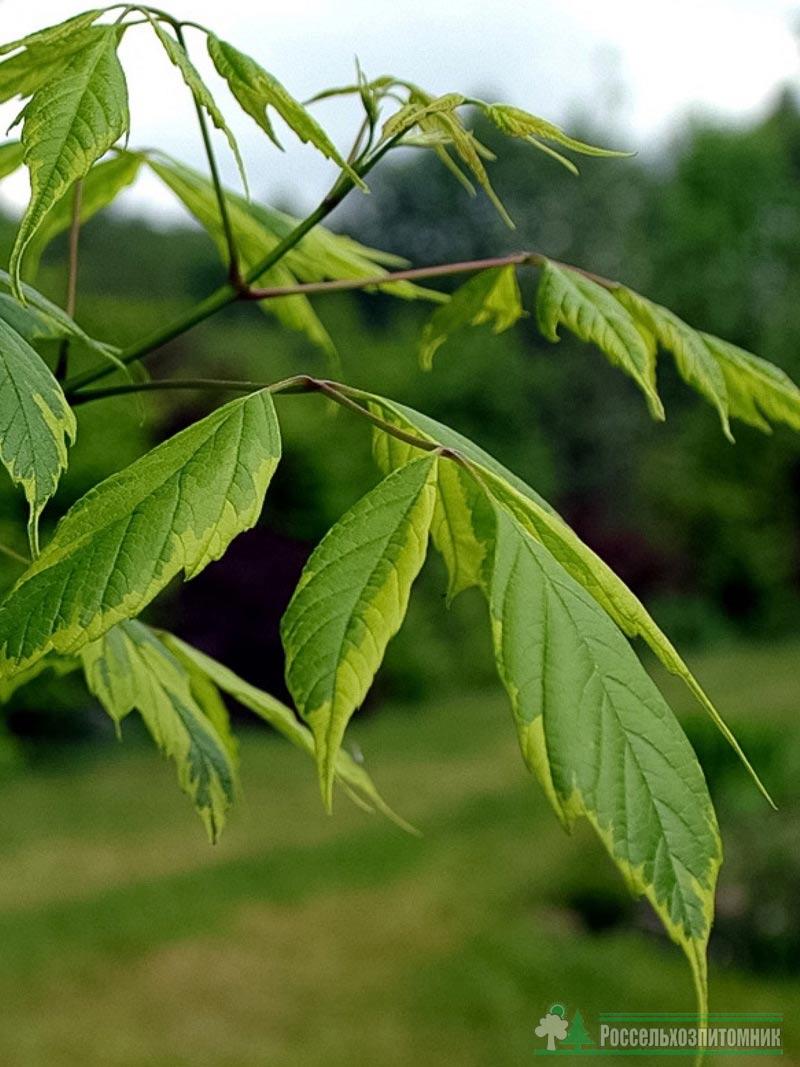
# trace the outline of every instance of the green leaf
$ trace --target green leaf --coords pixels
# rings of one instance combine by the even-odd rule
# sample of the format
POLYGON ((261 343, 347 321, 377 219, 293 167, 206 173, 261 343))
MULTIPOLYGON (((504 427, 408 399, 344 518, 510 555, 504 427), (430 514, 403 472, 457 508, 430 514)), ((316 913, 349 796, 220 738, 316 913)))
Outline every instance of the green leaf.
POLYGON ((138 711, 159 748, 176 763, 180 787, 192 800, 207 829, 210 839, 216 841, 224 825, 226 812, 234 799, 237 787, 236 772, 227 746, 208 716, 204 714, 192 691, 188 673, 181 663, 148 627, 134 619, 114 625, 103 637, 85 647, 81 653, 87 685, 117 724, 134 709, 138 711))
POLYGON ((0 704, 7 703, 15 692, 48 671, 52 671, 56 677, 62 677, 80 668, 81 664, 79 659, 70 657, 62 657, 54 655, 49 655, 39 660, 29 668, 16 674, 11 678, 0 678, 0 704))
POLYGON ((650 334, 662 347, 673 355, 679 372, 684 381, 702 395, 717 409, 725 436, 732 441, 728 418, 729 402, 725 377, 714 355, 703 336, 689 326, 671 311, 620 285, 614 292, 615 297, 622 303, 636 320, 641 330, 650 334))
POLYGON ((34 44, 0 63, 0 104, 13 98, 29 96, 46 83, 57 77, 64 69, 72 55, 91 42, 94 29, 83 25, 61 39, 47 43, 34 44))
POLYGON ((218 73, 227 83, 232 93, 245 112, 250 115, 280 148, 267 113, 267 108, 272 106, 302 142, 311 144, 348 174, 355 184, 366 190, 366 184, 340 154, 324 130, 303 105, 293 98, 276 78, 261 67, 257 62, 228 43, 210 34, 207 39, 209 54, 218 73))
POLYGON ((441 345, 455 333, 467 327, 491 323, 493 333, 498 334, 510 328, 524 315, 515 267, 509 266, 482 271, 456 290, 449 301, 436 309, 424 327, 420 344, 419 357, 421 365, 426 369, 431 369, 434 356, 441 345))
MULTIPOLYGON (((0 316, 28 341, 68 338, 81 343, 121 366, 117 357, 120 349, 90 337, 67 313, 32 287, 23 283, 21 288, 25 301, 23 305, 4 294, 0 294, 0 316)), ((6 271, 0 270, 0 284, 10 290, 12 286, 11 278, 6 271)))
POLYGON ((330 809, 336 762, 347 723, 368 691, 388 643, 400 627, 406 611, 411 586, 424 560, 435 497, 436 457, 427 455, 395 471, 362 499, 330 530, 309 559, 282 622, 281 633, 286 656, 286 683, 303 720, 309 724, 314 735, 317 764, 324 801, 330 809))
POLYGON ((574 163, 550 147, 546 142, 554 143, 582 155, 600 157, 627 157, 633 153, 606 149, 583 142, 570 136, 554 124, 531 114, 519 108, 500 103, 488 104, 478 100, 480 108, 500 131, 509 136, 523 139, 537 148, 552 156, 577 175, 578 171, 574 163))
MULTIPOLYGON (((131 152, 119 152, 111 158, 94 166, 82 181, 80 220, 83 225, 113 202, 119 193, 134 182, 138 174, 142 161, 141 157, 131 152)), ((54 204, 28 246, 26 257, 26 276, 35 277, 43 250, 55 237, 68 230, 72 222, 73 210, 73 197, 71 189, 54 204)))
POLYGON ((384 124, 381 137, 384 141, 403 133, 422 122, 430 116, 443 113, 452 113, 465 102, 465 98, 462 94, 450 93, 433 98, 429 97, 416 98, 405 105, 392 115, 384 124))
POLYGON ((50 209, 76 180, 84 177, 95 162, 126 132, 129 122, 127 90, 123 71, 116 54, 118 31, 112 27, 99 27, 90 31, 90 42, 70 58, 58 77, 39 88, 25 108, 22 141, 26 165, 30 171, 31 199, 20 225, 12 252, 9 268, 15 295, 21 298, 20 269, 23 254, 50 209))
MULTIPOLYGON (((190 669, 200 674, 267 723, 292 744, 313 757, 314 743, 312 732, 299 721, 290 708, 270 695, 247 682, 222 664, 172 635, 162 634, 162 638, 171 651, 190 669)), ((359 807, 380 812, 408 832, 417 832, 390 808, 380 795, 366 770, 345 751, 340 749, 335 760, 334 769, 335 780, 359 807)))
POLYGON ((59 23, 37 31, 26 36, 0 46, 0 55, 7 54, 20 48, 33 48, 39 46, 52 46, 63 47, 66 41, 73 35, 90 26, 104 13, 104 9, 92 9, 79 14, 59 23))
POLYGON ((581 340, 596 344, 612 363, 630 376, 644 393, 651 413, 655 419, 664 420, 664 409, 657 392, 655 373, 656 347, 652 334, 639 328, 630 313, 603 287, 582 274, 546 260, 542 266, 537 295, 537 316, 540 330, 547 339, 554 342, 559 341, 558 328, 562 323, 581 340))
POLYGON ((263 390, 228 403, 166 441, 123 470, 99 484, 77 502, 61 520, 52 539, 0 605, 0 673, 13 674, 52 650, 71 654, 102 635, 115 623, 136 616, 181 570, 188 580, 222 555, 233 538, 256 523, 267 488, 280 457, 280 436, 270 392, 263 390))
POLYGON ((15 171, 22 165, 23 159, 23 154, 21 142, 16 141, 12 141, 0 144, 0 180, 6 177, 15 171))
POLYGON ((526 762, 539 779, 561 819, 568 825, 582 815, 588 819, 633 890, 647 896, 670 936, 684 949, 693 972, 701 1015, 707 1010, 706 947, 713 917, 715 884, 721 859, 721 845, 714 811, 701 768, 679 724, 623 635, 583 588, 503 508, 495 508, 497 527, 487 591, 498 670, 510 697, 526 762))
MULTIPOLYGON (((341 278, 372 278, 385 273, 385 266, 403 265, 405 261, 362 245, 351 239, 318 226, 309 233, 272 268, 260 276, 256 283, 261 286, 290 287, 298 283, 341 278)), ((248 273, 298 224, 298 220, 275 209, 250 203, 226 190, 228 211, 243 269, 248 273)), ((172 191, 213 239, 224 263, 227 256, 227 244, 221 224, 213 186, 201 175, 182 164, 160 158, 147 160, 153 171, 172 191)), ((324 351, 332 363, 338 359, 334 344, 307 297, 299 294, 259 302, 264 312, 276 316, 285 326, 303 333, 324 351)), ((384 288, 393 295, 410 299, 441 299, 440 294, 405 282, 387 284, 384 288)))
MULTIPOLYGON (((771 797, 728 726, 680 655, 632 591, 577 535, 540 495, 466 438, 412 409, 377 396, 365 394, 370 409, 401 429, 418 435, 464 456, 492 493, 517 520, 594 599, 629 638, 641 637, 668 671, 681 678, 741 760, 762 795, 774 807, 771 797)), ((438 498, 431 534, 448 567, 451 599, 462 589, 481 584, 481 569, 486 556, 488 522, 484 497, 463 470, 457 478, 451 472, 455 464, 440 464, 438 498)), ((393 440, 379 430, 375 436, 375 455, 384 472, 408 460, 417 450, 393 440)))
POLYGON ((62 472, 67 466, 67 443, 74 440, 76 432, 75 417, 65 398, 60 386, 44 362, 26 340, 0 318, 0 459, 15 485, 22 485, 29 507, 28 531, 32 555, 38 553, 38 519, 46 503, 55 492, 62 472))
POLYGON ((771 432, 769 420, 783 423, 800 432, 800 388, 778 367, 726 341, 708 334, 701 334, 702 338, 716 359, 722 371, 727 389, 730 414, 766 432, 771 432))
POLYGON ((248 191, 248 183, 243 160, 237 142, 213 96, 189 58, 187 51, 179 41, 165 30, 155 18, 151 18, 151 24, 170 61, 179 71, 186 85, 191 91, 196 102, 208 115, 215 127, 224 134, 236 161, 244 189, 248 191))

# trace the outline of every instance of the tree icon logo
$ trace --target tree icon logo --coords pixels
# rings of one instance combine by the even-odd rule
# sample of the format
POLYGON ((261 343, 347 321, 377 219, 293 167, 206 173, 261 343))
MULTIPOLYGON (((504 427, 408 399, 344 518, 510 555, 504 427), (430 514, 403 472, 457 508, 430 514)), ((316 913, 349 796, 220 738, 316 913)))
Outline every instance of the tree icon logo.
POLYGON ((563 1005, 557 1003, 551 1005, 547 1013, 540 1019, 535 1031, 536 1036, 547 1039, 546 1050, 552 1052, 556 1050, 555 1041, 562 1041, 566 1038, 569 1024, 565 1016, 565 1009, 563 1005))

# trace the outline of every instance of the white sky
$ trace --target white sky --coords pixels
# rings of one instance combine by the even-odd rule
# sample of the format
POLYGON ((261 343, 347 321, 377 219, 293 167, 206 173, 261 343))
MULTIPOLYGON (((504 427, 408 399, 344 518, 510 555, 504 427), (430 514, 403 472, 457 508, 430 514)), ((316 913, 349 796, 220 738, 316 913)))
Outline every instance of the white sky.
MULTIPOLYGON (((783 83, 799 84, 800 0, 427 0, 223 0, 162 0, 172 13, 203 22, 260 61, 301 99, 323 87, 351 81, 355 53, 369 76, 388 72, 407 77, 436 93, 457 90, 488 93, 558 122, 580 112, 612 119, 625 147, 646 149, 688 111, 707 111, 738 119, 760 111, 783 83)), ((122 50, 131 87, 132 146, 157 145, 190 163, 203 165, 189 98, 173 68, 151 43, 148 27, 129 30, 122 50)), ((286 154, 279 154, 220 86, 219 98, 242 145, 254 193, 287 199, 297 209, 311 208, 335 175, 329 163, 281 129, 286 154)), ((71 0, 0 0, 0 37, 7 41, 91 6, 71 0)), ((317 106, 316 115, 343 150, 348 147, 359 117, 356 104, 333 100, 317 106)), ((166 218, 179 210, 151 177, 145 177, 126 195, 129 206, 166 218)), ((21 173, 3 184, 3 197, 19 205, 26 197, 26 180, 21 173)), ((191 34, 197 66, 217 88, 200 36, 191 34)), ((226 180, 236 186, 236 171, 222 142, 218 150, 226 180)), ((13 103, 0 108, 3 130, 19 110, 13 103)))

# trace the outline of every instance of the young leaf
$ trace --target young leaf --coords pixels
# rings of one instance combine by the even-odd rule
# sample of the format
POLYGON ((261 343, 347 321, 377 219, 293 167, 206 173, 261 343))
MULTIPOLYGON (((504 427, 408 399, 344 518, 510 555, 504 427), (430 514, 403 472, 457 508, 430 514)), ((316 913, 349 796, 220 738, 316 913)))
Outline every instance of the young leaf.
POLYGON ((0 104, 19 96, 23 98, 29 96, 47 82, 57 77, 63 70, 72 55, 91 42, 94 29, 83 25, 59 40, 48 43, 34 44, 0 63, 0 104))
POLYGON ((766 432, 771 432, 769 420, 783 423, 800 432, 800 388, 778 367, 726 341, 708 334, 701 334, 702 338, 717 361, 722 371, 727 389, 730 414, 766 432))
POLYGON ((267 108, 272 106, 302 142, 311 144, 348 174, 355 184, 366 190, 365 183, 340 154, 326 133, 305 107, 292 97, 278 80, 266 71, 254 60, 231 45, 210 34, 207 39, 209 53, 217 71, 228 84, 232 93, 247 114, 251 116, 280 148, 267 115, 267 108))
POLYGON ((427 117, 437 114, 454 112, 458 107, 464 104, 465 98, 462 94, 450 93, 435 98, 425 97, 409 102, 391 116, 384 124, 382 132, 382 140, 387 140, 400 134, 423 122, 427 117))
POLYGON ((198 704, 192 692, 189 677, 183 665, 147 627, 136 620, 120 622, 98 640, 85 647, 81 653, 87 685, 117 724, 134 709, 138 710, 157 745, 176 765, 181 788, 192 800, 205 825, 211 841, 216 841, 224 825, 226 812, 233 801, 237 789, 236 771, 226 744, 198 704))
MULTIPOLYGON (((131 152, 119 152, 111 158, 92 167, 83 181, 80 216, 81 224, 86 223, 99 212, 111 204, 119 193, 135 181, 142 161, 140 156, 131 152)), ((55 237, 68 230, 72 222, 73 210, 73 190, 69 190, 54 204, 28 246, 26 257, 26 276, 35 277, 43 250, 55 237)))
POLYGON ((279 429, 270 393, 264 390, 228 403, 166 441, 128 467, 105 480, 80 499, 61 520, 52 539, 0 605, 0 664, 9 675, 53 650, 73 653, 120 621, 136 616, 181 570, 188 580, 222 555, 233 537, 255 524, 280 455, 279 429))
POLYGON ((719 365, 702 334, 694 330, 671 311, 620 285, 613 293, 636 320, 641 330, 655 338, 662 348, 673 354, 679 373, 686 383, 699 392, 717 409, 725 437, 732 441, 728 418, 729 402, 725 378, 719 365))
POLYGON ((707 1010, 706 948, 713 916, 715 886, 721 858, 721 845, 714 811, 699 763, 675 717, 622 634, 586 591, 510 516, 500 507, 495 509, 497 527, 487 591, 498 670, 510 697, 526 762, 539 777, 560 818, 568 825, 581 816, 588 818, 633 890, 647 896, 670 936, 684 949, 694 976, 701 1015, 707 1010))
POLYGON ((224 134, 236 161, 244 189, 248 191, 248 183, 243 160, 236 140, 214 98, 191 61, 185 48, 175 37, 165 31, 157 19, 151 18, 151 24, 170 61, 179 71, 186 85, 191 91, 196 102, 208 115, 215 127, 224 134))
POLYGON ((26 36, 0 46, 0 55, 7 54, 20 48, 33 48, 39 46, 55 46, 62 49, 69 38, 90 26, 103 14, 103 9, 91 9, 70 18, 57 24, 41 29, 26 36))
MULTIPOLYGON (((312 757, 314 753, 314 741, 311 731, 299 721, 290 708, 267 693, 248 683, 225 666, 174 636, 162 633, 161 638, 170 649, 190 670, 200 674, 266 722, 291 743, 312 757)), ((336 781, 359 807, 380 812, 408 832, 417 832, 386 804, 365 769, 341 748, 336 757, 334 770, 336 781)))
POLYGON ((435 496, 437 458, 426 455, 391 474, 360 501, 328 533, 309 559, 282 622, 281 633, 286 656, 286 682, 302 718, 309 724, 314 735, 317 764, 324 801, 330 809, 336 762, 347 723, 366 695, 388 643, 400 627, 406 611, 411 585, 424 561, 435 496))
POLYGON ((585 143, 570 136, 554 124, 531 114, 519 108, 500 103, 490 104, 478 102, 482 110, 500 131, 509 136, 523 139, 535 147, 554 157, 573 173, 578 173, 577 167, 568 159, 543 142, 552 142, 579 154, 598 157, 627 157, 632 153, 606 149, 585 143))
POLYGON ((25 108, 22 138, 25 162, 30 172, 31 200, 21 222, 12 251, 9 268, 15 295, 23 299, 20 283, 20 267, 23 254, 50 209, 76 180, 84 177, 92 166, 127 130, 129 122, 126 82, 116 51, 119 31, 113 27, 99 27, 91 30, 89 43, 71 57, 58 77, 39 88, 25 108))
POLYGON ((0 317, 0 460, 15 484, 22 486, 29 506, 29 537, 32 555, 38 554, 38 519, 46 503, 55 492, 62 472, 67 467, 67 446, 76 436, 76 421, 59 384, 44 362, 24 338, 0 317))
MULTIPOLYGON (((582 541, 549 504, 532 489, 466 438, 412 409, 377 396, 369 396, 369 408, 399 428, 456 451, 469 460, 490 491, 517 520, 594 599, 629 638, 642 637, 666 669, 682 679, 736 753, 764 797, 772 805, 772 799, 728 726, 667 636, 662 632, 641 602, 623 581, 582 541)), ((440 502, 433 518, 432 535, 448 566, 451 598, 462 589, 481 584, 480 568, 486 555, 487 521, 484 497, 466 476, 455 482, 447 478, 453 465, 443 463, 439 478, 440 502)), ((379 430, 376 434, 376 455, 383 470, 406 461, 416 450, 397 441, 388 446, 377 438, 389 439, 379 430)))
POLYGON ((441 345, 455 333, 467 327, 491 323, 493 333, 498 334, 510 328, 524 315, 515 267, 508 266, 482 271, 456 290, 449 301, 436 309, 424 327, 420 343, 419 360, 424 369, 431 369, 435 354, 441 345))
POLYGON ((12 141, 0 145, 0 179, 3 179, 18 169, 22 165, 23 159, 23 155, 21 143, 16 141, 12 141))
POLYGON ((547 339, 554 342, 559 340, 558 327, 561 323, 582 340, 596 344, 612 363, 627 373, 645 394, 649 409, 654 418, 664 420, 664 409, 657 392, 655 374, 656 345, 651 333, 638 327, 630 313, 605 289, 579 272, 568 269, 546 260, 542 267, 537 296, 537 316, 540 330, 547 339))

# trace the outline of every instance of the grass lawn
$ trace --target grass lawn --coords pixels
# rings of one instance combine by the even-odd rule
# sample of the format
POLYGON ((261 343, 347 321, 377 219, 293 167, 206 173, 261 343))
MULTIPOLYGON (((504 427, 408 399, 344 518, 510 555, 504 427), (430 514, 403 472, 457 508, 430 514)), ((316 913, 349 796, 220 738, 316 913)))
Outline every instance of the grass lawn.
MULTIPOLYGON (((321 1067, 325 1065, 501 1067, 533 1063, 537 1020, 555 1000, 581 1010, 590 1032, 600 1011, 688 1010, 693 1004, 688 970, 678 949, 649 932, 640 907, 628 909, 618 876, 587 830, 565 836, 521 765, 504 699, 494 690, 426 707, 384 709, 351 731, 387 798, 424 832, 417 839, 339 799, 333 819, 322 814, 310 761, 264 733, 244 732, 242 754, 245 795, 219 845, 210 847, 166 764, 140 745, 100 750, 71 749, 56 763, 18 772, 0 782, 0 1066, 5 1067, 143 1067, 321 1067), (575 903, 589 894, 601 919, 606 904, 623 918, 592 934, 575 903)), ((797 707, 800 644, 773 649, 734 649, 697 659, 697 671, 733 724, 749 724, 758 756, 758 730, 777 730, 783 747, 800 747, 797 707)), ((788 1063, 800 1064, 800 976, 767 980, 718 964, 711 967, 712 1009, 730 1011, 784 1011, 788 1063)), ((700 719, 677 685, 659 677, 688 726, 700 719)), ((780 820, 763 809, 764 835, 780 820)), ((763 811, 744 782, 745 803, 763 811)), ((737 1055, 735 1063, 764 1061, 737 1055)))

